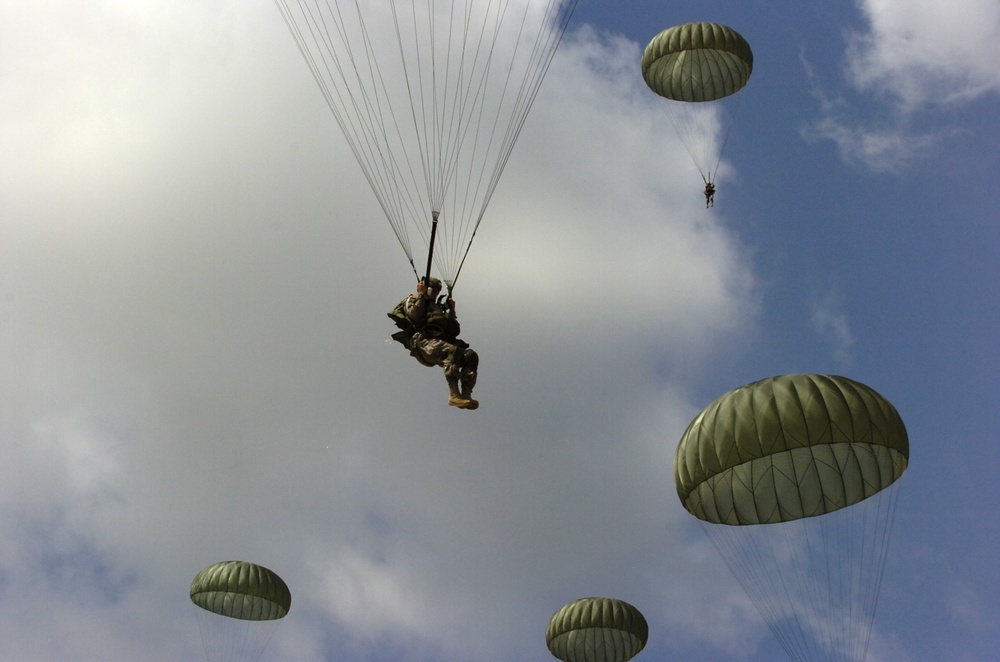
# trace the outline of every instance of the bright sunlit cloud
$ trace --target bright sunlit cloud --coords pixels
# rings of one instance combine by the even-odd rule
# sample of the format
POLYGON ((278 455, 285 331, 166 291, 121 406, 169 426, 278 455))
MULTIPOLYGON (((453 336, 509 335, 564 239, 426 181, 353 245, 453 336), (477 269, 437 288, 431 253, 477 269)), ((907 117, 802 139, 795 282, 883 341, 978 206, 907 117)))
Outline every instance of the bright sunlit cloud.
POLYGON ((942 107, 961 105, 1000 92, 1000 70, 994 65, 1000 57, 1000 5, 990 0, 963 0, 951 3, 925 1, 902 3, 880 0, 865 0, 859 4, 867 29, 850 31, 845 55, 846 79, 854 91, 849 95, 828 92, 829 81, 820 80, 811 64, 805 63, 823 117, 802 129, 803 136, 810 141, 832 140, 844 160, 878 173, 900 173, 931 154, 938 143, 952 134, 948 129, 926 130, 919 120, 927 113, 940 111, 942 107))

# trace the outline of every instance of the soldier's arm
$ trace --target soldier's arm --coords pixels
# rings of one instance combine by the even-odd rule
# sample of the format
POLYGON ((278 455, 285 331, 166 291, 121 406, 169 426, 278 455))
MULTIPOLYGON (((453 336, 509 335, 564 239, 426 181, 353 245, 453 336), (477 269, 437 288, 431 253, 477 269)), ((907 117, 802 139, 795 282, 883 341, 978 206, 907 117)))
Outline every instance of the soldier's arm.
POLYGON ((412 295, 406 299, 404 306, 404 311, 406 315, 415 326, 419 328, 426 320, 428 302, 426 296, 418 295, 412 295))

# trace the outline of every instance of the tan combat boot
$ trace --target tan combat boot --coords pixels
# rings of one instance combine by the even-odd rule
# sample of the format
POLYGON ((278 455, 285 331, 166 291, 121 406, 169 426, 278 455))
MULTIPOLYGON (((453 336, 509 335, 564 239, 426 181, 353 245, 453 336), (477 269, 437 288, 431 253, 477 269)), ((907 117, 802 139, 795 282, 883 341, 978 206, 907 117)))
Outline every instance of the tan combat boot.
MULTIPOLYGON (((475 407, 470 407, 471 401, 463 397, 459 392, 458 380, 453 381, 448 382, 450 394, 448 402, 448 405, 466 409, 475 407)), ((477 402, 475 406, 479 406, 477 402)))
POLYGON ((464 408, 472 410, 479 408, 479 402, 472 398, 472 391, 473 387, 464 381, 462 383, 461 393, 460 397, 469 403, 464 408))

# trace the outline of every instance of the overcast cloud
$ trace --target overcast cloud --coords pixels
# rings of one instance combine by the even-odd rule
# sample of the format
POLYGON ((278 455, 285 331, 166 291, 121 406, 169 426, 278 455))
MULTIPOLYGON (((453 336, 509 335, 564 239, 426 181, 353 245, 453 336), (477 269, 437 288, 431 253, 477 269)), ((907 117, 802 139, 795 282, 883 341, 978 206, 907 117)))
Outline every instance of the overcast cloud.
MULTIPOLYGON (((422 368, 391 340, 387 311, 414 288, 412 271, 272 2, 72 2, 0 3, 0 356, 0 658, 14 660, 195 660, 203 654, 187 586, 202 567, 228 558, 256 561, 278 572, 291 588, 294 603, 263 660, 470 661, 545 660, 544 623, 564 602, 589 595, 617 596, 639 607, 651 625, 650 658, 681 653, 707 660, 773 660, 781 651, 696 524, 678 505, 672 478, 672 451, 689 420, 723 389, 785 370, 855 369, 901 407, 920 458, 907 473, 890 567, 868 661, 895 662, 995 650, 994 504, 995 357, 980 347, 995 340, 995 215, 983 192, 939 195, 949 168, 920 166, 967 128, 954 113, 995 98, 997 4, 866 2, 860 15, 820 25, 842 37, 834 49, 805 50, 812 33, 797 34, 759 8, 719 8, 718 20, 747 25, 757 65, 722 167, 718 205, 706 212, 698 174, 636 67, 651 25, 692 19, 637 0, 628 10, 581 3, 483 221, 456 292, 464 336, 481 355, 477 412, 450 409, 441 371, 422 368), (869 169, 887 174, 877 195, 864 187, 869 169), (627 38, 604 25, 632 22, 627 38), (802 85, 797 48, 812 80, 802 85)), ((994 140, 995 119, 976 140, 994 140)))
MULTIPOLYGON (((644 586, 687 541, 662 536, 670 449, 656 440, 677 437, 694 410, 679 384, 659 381, 650 361, 655 346, 692 372, 753 316, 753 276, 733 237, 677 183, 692 175, 687 162, 661 159, 674 145, 659 110, 634 74, 639 45, 586 30, 570 38, 555 62, 475 246, 457 295, 466 337, 482 355, 478 413, 446 408, 445 380, 388 343, 387 309, 413 288, 408 268, 273 7, 183 3, 168 14, 106 4, 52 14, 32 4, 4 31, 5 61, 18 75, 5 77, 4 140, 4 328, 4 438, 9 440, 2 484, 5 618, 0 633, 10 659, 193 659, 199 652, 186 587, 200 567, 219 560, 244 557, 274 568, 293 586, 295 618, 272 641, 274 659, 312 660, 328 649, 406 649, 408 659, 533 659, 545 620, 560 604, 585 593, 630 593, 654 615, 660 608, 644 586)), ((741 620, 754 617, 739 598, 732 605, 741 620)))

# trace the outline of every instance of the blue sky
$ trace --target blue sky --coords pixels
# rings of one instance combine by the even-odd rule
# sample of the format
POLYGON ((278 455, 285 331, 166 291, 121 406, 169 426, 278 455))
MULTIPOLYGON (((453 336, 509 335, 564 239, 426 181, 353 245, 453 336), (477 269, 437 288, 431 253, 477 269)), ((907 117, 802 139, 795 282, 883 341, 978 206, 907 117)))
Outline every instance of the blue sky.
POLYGON ((201 567, 230 557, 258 561, 287 579, 294 603, 263 660, 545 660, 544 623, 564 602, 588 595, 616 596, 638 606, 650 623, 650 645, 638 659, 773 660, 782 652, 674 494, 671 455, 688 421, 717 395, 752 380, 793 372, 837 373, 865 382, 894 402, 909 430, 911 446, 869 657, 870 662, 989 660, 1000 645, 996 452, 1000 319, 996 173, 1000 167, 1000 4, 987 0, 847 2, 826 5, 582 0, 488 210, 457 294, 463 335, 482 355, 478 412, 449 409, 442 375, 419 367, 391 342, 387 311, 413 287, 411 271, 272 2, 0 3, 0 330, 0 611, 0 658, 25 660, 198 659, 202 648, 186 587, 201 567), (721 22, 738 29, 753 46, 756 62, 729 139, 715 209, 704 210, 700 178, 638 70, 640 50, 660 29, 693 19, 721 22))

